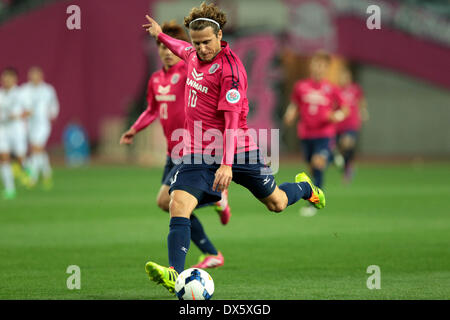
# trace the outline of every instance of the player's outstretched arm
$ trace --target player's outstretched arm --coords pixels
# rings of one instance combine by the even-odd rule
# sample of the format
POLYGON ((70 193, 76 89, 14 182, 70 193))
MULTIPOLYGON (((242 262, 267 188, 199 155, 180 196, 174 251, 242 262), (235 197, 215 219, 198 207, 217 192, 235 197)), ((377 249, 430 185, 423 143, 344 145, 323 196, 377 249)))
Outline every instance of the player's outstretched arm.
POLYGON ((149 22, 148 24, 143 25, 147 32, 154 37, 164 44, 167 48, 177 56, 183 60, 186 60, 186 55, 187 53, 186 48, 192 46, 189 42, 173 38, 163 33, 161 27, 152 18, 147 15, 146 17, 149 22))
POLYGON ((120 144, 131 144, 133 141, 134 136, 139 132, 147 127, 154 121, 155 121, 158 116, 158 114, 157 110, 150 105, 140 116, 136 121, 131 127, 130 129, 123 134, 120 140, 120 144))

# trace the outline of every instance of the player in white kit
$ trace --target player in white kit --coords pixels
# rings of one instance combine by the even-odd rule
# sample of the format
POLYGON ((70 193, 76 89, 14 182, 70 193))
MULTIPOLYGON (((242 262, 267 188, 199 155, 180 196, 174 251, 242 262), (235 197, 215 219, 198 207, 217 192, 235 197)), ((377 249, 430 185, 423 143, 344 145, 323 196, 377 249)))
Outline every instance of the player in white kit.
POLYGON ((26 131, 26 127, 24 119, 26 113, 21 98, 20 90, 17 84, 17 71, 13 68, 5 68, 1 74, 0 103, 0 168, 2 180, 5 188, 2 195, 6 199, 11 199, 15 197, 16 193, 14 180, 10 160, 10 155, 13 154, 17 157, 18 161, 22 164, 27 151, 26 131))
POLYGON ((48 139, 51 131, 51 122, 58 116, 59 110, 59 103, 54 87, 44 81, 44 74, 41 68, 36 66, 31 68, 28 73, 28 82, 21 86, 23 100, 29 113, 28 124, 28 135, 31 152, 28 164, 31 178, 31 184, 35 185, 42 174, 44 188, 48 189, 52 187, 52 171, 48 155, 45 148, 48 139))

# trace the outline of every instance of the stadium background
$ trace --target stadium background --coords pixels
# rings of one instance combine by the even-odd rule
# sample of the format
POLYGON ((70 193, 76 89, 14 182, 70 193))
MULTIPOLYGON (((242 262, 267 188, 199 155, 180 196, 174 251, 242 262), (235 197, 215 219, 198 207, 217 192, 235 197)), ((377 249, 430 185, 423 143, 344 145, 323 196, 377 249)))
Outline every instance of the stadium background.
MULTIPOLYGON (((360 204, 373 205, 361 211, 348 201, 354 189, 341 190, 337 171, 331 168, 326 183, 328 190, 344 198, 339 204, 345 212, 339 224, 358 226, 358 219, 377 214, 379 227, 384 236, 394 234, 396 224, 389 220, 393 216, 407 223, 415 216, 417 225, 408 229, 410 238, 420 233, 419 245, 433 240, 418 258, 433 248, 436 260, 429 259, 429 270, 448 261, 449 223, 450 97, 450 7, 447 1, 272 0, 216 1, 229 15, 224 37, 244 62, 249 76, 250 125, 256 128, 281 128, 281 163, 288 163, 280 181, 296 170, 294 163, 302 163, 294 128, 283 128, 281 117, 288 103, 293 81, 306 76, 308 57, 315 49, 323 48, 333 53, 334 57, 329 79, 334 82, 339 68, 346 64, 350 66, 368 101, 370 120, 363 126, 359 147, 360 171, 354 186, 363 195, 360 204), (381 7, 381 30, 370 30, 366 28, 367 7, 374 4, 381 7), (400 207, 390 211, 380 204, 386 192, 403 199, 389 199, 400 207), (412 191, 407 195, 399 190, 414 185, 426 190, 422 203, 410 208, 423 194, 412 191), (429 230, 421 218, 428 214, 429 230), (384 188, 386 182, 395 190, 384 188)), ((2 233, 3 261, 11 261, 3 268, 10 270, 9 277, 15 279, 15 262, 19 258, 11 253, 19 244, 18 235, 30 235, 25 227, 34 221, 39 224, 49 217, 71 231, 57 216, 72 206, 97 207, 112 235, 123 231, 109 218, 120 217, 125 213, 104 208, 91 197, 106 197, 101 202, 124 197, 118 206, 128 212, 126 201, 136 201, 140 206, 127 222, 136 229, 150 207, 157 212, 154 202, 165 153, 161 128, 156 123, 139 136, 133 148, 118 145, 120 135, 145 108, 145 89, 148 76, 160 67, 155 44, 141 28, 146 13, 150 12, 159 21, 175 19, 181 24, 183 16, 200 1, 110 0, 48 1, 2 0, 0 12, 0 69, 12 65, 18 69, 20 83, 24 82, 28 68, 33 65, 42 66, 47 81, 55 86, 61 105, 60 114, 54 125, 49 144, 51 158, 56 167, 54 192, 48 194, 23 191, 15 204, 0 203, 0 215, 4 220, 2 233), (79 123, 87 131, 92 154, 91 166, 68 171, 64 164, 63 131, 71 123, 79 123), (81 30, 68 30, 66 7, 76 3, 81 9, 81 30), (117 190, 107 195, 108 183, 95 184, 92 178, 111 179, 117 173, 125 192, 117 190), (80 192, 65 199, 67 184, 80 192), (149 180, 138 180, 146 172, 149 180), (132 189, 140 189, 143 199, 132 189), (116 168, 110 164, 125 164, 116 168)), ((433 296, 431 287, 422 291, 422 295, 385 294, 376 298, 448 298, 448 263, 439 277, 430 282, 441 286, 433 296)), ((47 239, 41 230, 34 235, 40 245, 36 252, 51 260, 56 252, 46 252, 46 246, 63 236, 50 225, 47 239)), ((239 208, 244 211, 239 232, 245 233, 244 224, 252 222, 251 210, 237 194, 233 218, 239 221, 239 208)), ((48 298, 99 298, 96 294, 72 296, 61 289, 56 295, 50 286, 43 296, 48 298)), ((12 284, 1 294, 2 298, 41 297, 14 288, 12 284)), ((338 291, 324 296, 317 289, 310 295, 288 295, 288 298, 340 298, 338 291)), ((154 220, 161 222, 160 247, 165 237, 165 216, 161 214, 154 220)), ((219 239, 226 238, 227 231, 216 230, 215 221, 209 224, 219 239)), ((321 233, 319 223, 309 222, 315 236, 321 233)), ((81 250, 84 245, 68 241, 67 248, 81 250)), ((116 292, 101 297, 136 297, 116 292)), ((143 250, 149 250, 144 246, 146 234, 142 233, 139 239, 143 250)), ((102 227, 100 223, 91 231, 98 235, 102 227)), ((82 230, 83 222, 85 217, 74 224, 82 230)), ((159 255, 164 260, 165 252, 161 248, 159 255)), ((123 235, 133 237, 130 229, 123 235)), ((409 244, 412 251, 419 244, 409 244)), ((320 244, 313 250, 324 250, 320 244)), ((139 298, 149 294, 143 290, 139 298)), ((163 297, 159 291, 153 298, 163 297)), ((360 240, 356 236, 349 244, 360 240)), ((368 298, 364 292, 358 298, 368 298)), ((290 241, 279 239, 282 244, 290 241)))

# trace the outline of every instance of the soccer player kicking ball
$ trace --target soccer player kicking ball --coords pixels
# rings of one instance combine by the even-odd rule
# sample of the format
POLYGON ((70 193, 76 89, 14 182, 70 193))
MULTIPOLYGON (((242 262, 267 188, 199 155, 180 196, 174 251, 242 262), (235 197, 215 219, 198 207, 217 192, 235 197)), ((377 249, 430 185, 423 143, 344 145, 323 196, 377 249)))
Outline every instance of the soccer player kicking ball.
MULTIPOLYGON (((162 70, 153 73, 148 82, 147 97, 148 107, 140 116, 130 129, 123 134, 120 140, 120 144, 131 144, 135 135, 153 122, 158 116, 167 142, 167 157, 160 190, 157 197, 157 204, 163 210, 169 213, 169 188, 176 166, 172 160, 181 158, 174 149, 177 143, 171 139, 173 131, 184 127, 185 117, 185 110, 184 95, 187 73, 186 63, 172 53, 164 44, 157 40, 158 50, 163 66, 162 70)), ((207 236, 199 219, 193 213, 190 217, 191 233, 191 239, 202 252, 198 263, 193 267, 204 268, 221 267, 224 263, 224 258, 221 252, 217 250, 207 236)), ((215 204, 215 208, 223 225, 227 224, 231 215, 227 193, 223 192, 221 201, 215 204)), ((163 24, 162 29, 164 33, 178 39, 188 41, 186 33, 182 27, 173 22, 163 24)))
POLYGON ((339 82, 342 98, 349 107, 349 115, 342 121, 336 123, 336 141, 339 152, 343 160, 343 172, 344 174, 343 179, 345 183, 350 183, 353 177, 354 172, 353 165, 358 137, 362 122, 367 120, 368 116, 367 108, 367 104, 364 98, 363 92, 360 86, 352 81, 352 75, 349 69, 345 68, 341 72, 339 78, 339 82))
MULTIPOLYGON (((297 127, 297 135, 302 140, 303 153, 306 161, 309 165, 313 178, 314 184, 320 188, 323 188, 323 178, 331 153, 330 143, 335 136, 335 123, 342 120, 346 117, 346 112, 347 108, 342 106, 342 100, 340 99, 339 90, 324 78, 330 63, 330 57, 327 53, 319 51, 311 57, 310 68, 311 78, 297 81, 294 86, 291 98, 291 102, 287 108, 284 117, 284 123, 289 126, 295 121, 298 115, 300 116, 297 127)), ((316 214, 316 208, 309 206, 300 208, 302 216, 312 216, 316 214)))
POLYGON ((246 118, 249 108, 246 95, 247 87, 247 75, 244 67, 240 60, 222 39, 222 30, 226 22, 226 15, 213 4, 207 5, 203 2, 200 7, 193 8, 188 16, 184 19, 185 26, 189 29, 192 44, 175 39, 163 33, 157 22, 147 15, 149 23, 142 26, 154 37, 159 40, 187 64, 187 87, 185 92, 186 116, 185 128, 187 135, 183 162, 177 170, 170 188, 170 228, 168 238, 168 247, 169 267, 163 267, 150 260, 145 267, 150 279, 162 285, 172 293, 177 275, 184 270, 187 251, 190 241, 190 215, 197 205, 220 199, 220 193, 228 188, 232 180, 245 187, 271 211, 279 212, 303 198, 313 203, 318 208, 325 207, 325 197, 322 191, 313 185, 304 172, 297 175, 294 183, 285 183, 278 187, 270 170, 260 159, 258 147, 249 136, 246 118), (205 155, 210 153, 208 141, 198 141, 198 132, 201 128, 202 134, 210 130, 222 132, 223 143, 220 147, 222 154, 218 163, 205 162, 205 155))

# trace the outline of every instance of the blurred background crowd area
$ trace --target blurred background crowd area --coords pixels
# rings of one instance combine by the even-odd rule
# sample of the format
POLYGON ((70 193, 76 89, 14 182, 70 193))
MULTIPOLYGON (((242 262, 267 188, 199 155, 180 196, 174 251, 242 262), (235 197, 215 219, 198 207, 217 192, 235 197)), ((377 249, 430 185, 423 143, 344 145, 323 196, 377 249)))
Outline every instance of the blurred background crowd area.
MULTIPOLYGON (((446 0, 425 1, 365 0, 228 0, 214 2, 227 11, 228 21, 224 31, 224 38, 241 59, 247 70, 249 82, 248 98, 250 103, 249 124, 255 128, 279 128, 281 159, 301 158, 295 127, 287 128, 282 125, 282 117, 289 102, 294 81, 308 77, 308 61, 313 52, 321 48, 331 53, 333 57, 328 79, 335 83, 340 69, 347 66, 352 70, 354 79, 362 88, 368 103, 370 118, 363 126, 359 143, 360 159, 398 161, 450 160, 450 3, 446 0), (366 25, 368 5, 378 5, 381 10, 381 29, 369 30, 366 25)), ((136 139, 136 143, 130 148, 118 145, 120 136, 146 107, 145 95, 148 77, 161 66, 155 42, 141 29, 148 12, 160 22, 174 19, 181 24, 185 15, 202 1, 180 0, 163 1, 151 0, 80 0, 76 1, 50 0, 0 0, 0 70, 11 65, 19 71, 19 83, 25 82, 27 69, 35 64, 43 68, 47 81, 55 87, 60 103, 60 115, 54 124, 48 146, 54 160, 64 159, 64 132, 70 125, 77 124, 85 131, 92 156, 99 161, 137 163, 147 165, 161 165, 165 159, 165 143, 159 123, 155 123, 136 139), (68 5, 78 5, 81 11, 81 30, 69 30, 66 25, 68 5)))

